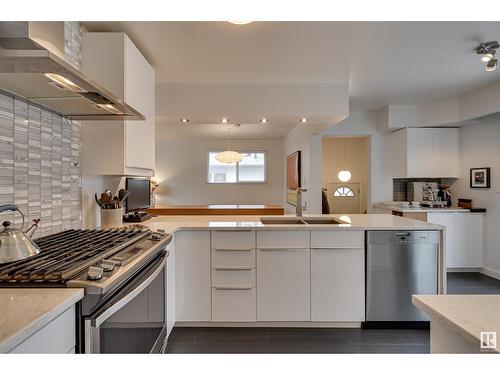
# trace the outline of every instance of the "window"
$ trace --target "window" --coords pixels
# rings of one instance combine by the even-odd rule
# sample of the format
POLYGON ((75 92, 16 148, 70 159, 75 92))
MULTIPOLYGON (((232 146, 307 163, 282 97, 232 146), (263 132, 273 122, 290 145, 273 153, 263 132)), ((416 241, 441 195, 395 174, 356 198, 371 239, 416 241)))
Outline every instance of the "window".
POLYGON ((353 191, 348 187, 338 187, 334 193, 334 197, 353 197, 354 195, 353 191))
POLYGON ((263 151, 242 151, 243 158, 239 163, 233 164, 226 164, 218 162, 215 158, 215 156, 219 151, 208 151, 208 183, 266 183, 266 153, 263 151))

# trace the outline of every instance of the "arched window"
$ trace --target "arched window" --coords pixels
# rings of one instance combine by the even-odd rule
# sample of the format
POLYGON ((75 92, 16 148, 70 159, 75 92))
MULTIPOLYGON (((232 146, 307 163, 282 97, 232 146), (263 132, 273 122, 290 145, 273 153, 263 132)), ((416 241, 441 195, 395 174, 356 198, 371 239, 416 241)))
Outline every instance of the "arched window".
POLYGON ((338 188, 337 188, 333 195, 335 196, 333 197, 353 197, 354 195, 353 191, 348 187, 340 187, 338 188))

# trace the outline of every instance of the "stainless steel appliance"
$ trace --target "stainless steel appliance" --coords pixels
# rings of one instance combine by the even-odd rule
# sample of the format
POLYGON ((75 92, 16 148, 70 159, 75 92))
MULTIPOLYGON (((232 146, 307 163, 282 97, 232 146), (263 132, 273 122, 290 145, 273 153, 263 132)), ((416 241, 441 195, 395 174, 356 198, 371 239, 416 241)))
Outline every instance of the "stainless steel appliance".
POLYGON ((88 353, 157 353, 163 351, 166 337, 166 312, 165 308, 166 292, 166 269, 165 265, 168 254, 166 247, 171 240, 171 236, 141 228, 123 228, 104 230, 70 230, 37 239, 35 242, 40 249, 40 254, 30 258, 0 265, 0 287, 76 287, 85 289, 85 297, 77 304, 77 351, 88 353))
POLYGON ((412 304, 412 294, 438 294, 438 257, 439 231, 367 231, 366 276, 366 326, 386 323, 395 324, 395 322, 403 323, 429 321, 428 317, 412 304))
POLYGON ((37 230, 40 219, 34 219, 31 227, 25 232, 21 231, 24 227, 25 221, 24 216, 15 204, 5 204, 0 206, 0 212, 11 211, 18 211, 22 217, 22 224, 21 229, 11 228, 11 221, 4 221, 1 225, 5 228, 0 231, 0 264, 6 263, 27 258, 38 254, 40 250, 36 244, 31 239, 36 230, 37 230))
POLYGON ((144 116, 135 109, 117 97, 70 64, 45 47, 51 43, 46 40, 51 34, 51 30, 45 30, 41 22, 14 21, 10 22, 0 22, 0 88, 13 94, 27 99, 71 119, 78 120, 115 120, 119 119, 136 120, 145 120, 144 116))

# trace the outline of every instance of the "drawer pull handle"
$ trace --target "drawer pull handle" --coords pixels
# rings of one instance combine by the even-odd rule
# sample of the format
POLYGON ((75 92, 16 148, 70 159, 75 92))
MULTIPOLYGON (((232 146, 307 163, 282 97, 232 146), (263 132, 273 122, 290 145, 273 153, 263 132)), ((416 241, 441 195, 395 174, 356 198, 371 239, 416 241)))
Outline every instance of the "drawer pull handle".
POLYGON ((362 250, 362 248, 358 247, 331 247, 327 248, 311 248, 311 250, 316 251, 347 251, 362 250))
POLYGON ((252 230, 250 229, 216 229, 211 231, 215 232, 252 232, 252 230))
POLYGON ((256 249, 254 248, 238 249, 229 249, 217 248, 213 248, 214 251, 252 251, 256 249))
POLYGON ((216 287, 213 289, 218 290, 251 290, 254 288, 248 287, 216 287))
POLYGON ((266 252, 273 251, 301 251, 308 250, 310 249, 304 248, 295 248, 297 249, 291 248, 260 248, 257 250, 264 251, 268 251, 266 252))
POLYGON ((214 270, 219 271, 250 271, 253 269, 250 267, 214 267, 214 270))

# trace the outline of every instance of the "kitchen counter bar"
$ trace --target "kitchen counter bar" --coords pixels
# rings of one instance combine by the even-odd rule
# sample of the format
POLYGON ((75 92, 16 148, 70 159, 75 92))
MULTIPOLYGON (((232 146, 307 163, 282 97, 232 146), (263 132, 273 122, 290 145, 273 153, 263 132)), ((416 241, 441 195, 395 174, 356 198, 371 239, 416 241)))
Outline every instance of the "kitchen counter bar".
POLYGON ((284 215, 284 209, 282 206, 272 205, 238 205, 189 205, 167 206, 157 206, 149 208, 145 211, 153 215, 284 215))
POLYGON ((414 208, 408 207, 410 208, 404 208, 400 206, 396 205, 378 204, 373 204, 373 207, 390 211, 394 211, 404 213, 417 213, 440 212, 445 213, 450 212, 470 213, 471 210, 458 207, 444 208, 432 208, 428 207, 414 208))
MULTIPOLYGON (((386 214, 351 214, 349 215, 304 215, 305 218, 310 217, 334 218, 346 222, 345 224, 331 225, 333 224, 314 224, 310 225, 302 224, 262 224, 260 221, 260 216, 235 216, 231 215, 225 216, 158 216, 144 223, 153 230, 159 229, 163 229, 167 232, 172 233, 179 230, 206 230, 208 229, 241 230, 242 228, 260 230, 333 230, 443 230, 442 226, 402 217, 386 214)), ((280 218, 290 218, 295 217, 294 215, 284 215, 280 218)))
POLYGON ((412 303, 429 315, 431 319, 431 353, 448 353, 455 354, 464 353, 499 352, 499 347, 493 348, 481 348, 481 332, 497 333, 497 340, 500 333, 500 295, 414 295, 412 303))

